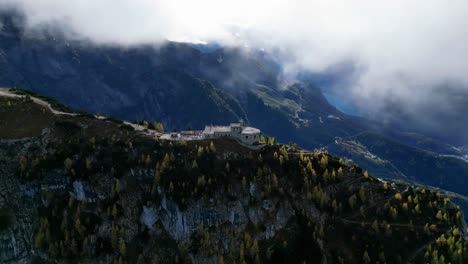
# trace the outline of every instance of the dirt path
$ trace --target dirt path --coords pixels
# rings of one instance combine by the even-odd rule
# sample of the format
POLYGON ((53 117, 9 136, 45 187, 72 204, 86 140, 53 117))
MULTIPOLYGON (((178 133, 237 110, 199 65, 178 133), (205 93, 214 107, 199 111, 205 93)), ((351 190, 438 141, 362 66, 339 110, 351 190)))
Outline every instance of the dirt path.
MULTIPOLYGON (((154 130, 148 129, 142 125, 133 123, 127 121, 123 121, 124 124, 132 127, 136 131, 152 137, 160 137, 164 135, 169 135, 164 140, 171 140, 170 133, 166 133, 166 134, 158 132, 154 130)), ((37 98, 33 96, 30 96, 33 102, 49 109, 53 114, 60 115, 75 116, 80 115, 75 113, 70 113, 59 111, 53 108, 50 103, 41 99, 37 98)), ((12 92, 7 88, 0 88, 0 96, 11 98, 22 98, 27 97, 24 95, 19 95, 12 92)), ((258 150, 264 147, 265 145, 256 146, 246 145, 239 142, 240 145, 244 146, 253 150, 258 150)), ((103 120, 107 119, 107 117, 98 115, 94 115, 95 118, 103 120)), ((192 140, 203 140, 204 138, 194 139, 192 140)))
MULTIPOLYGON (((31 96, 32 101, 35 103, 48 108, 53 114, 59 115, 63 115, 74 116, 79 115, 74 113, 69 113, 56 110, 47 102, 41 99, 34 97, 31 96)), ((0 88, 0 96, 11 98, 24 98, 25 96, 26 95, 21 95, 15 94, 9 91, 9 89, 5 88, 0 88)))

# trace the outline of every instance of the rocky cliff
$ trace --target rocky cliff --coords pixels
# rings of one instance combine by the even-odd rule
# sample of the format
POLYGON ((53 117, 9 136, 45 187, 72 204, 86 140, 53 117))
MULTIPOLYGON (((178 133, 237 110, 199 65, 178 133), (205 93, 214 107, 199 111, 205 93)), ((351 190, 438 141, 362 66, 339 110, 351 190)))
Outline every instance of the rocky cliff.
POLYGON ((161 141, 120 121, 87 114, 52 112, 48 105, 41 104, 27 96, 17 98, 0 96, 0 261, 4 263, 70 263, 74 262, 97 263, 330 263, 424 263, 433 261, 459 263, 468 261, 465 224, 461 210, 448 199, 430 189, 386 182, 372 176, 358 166, 320 151, 306 152, 299 148, 285 145, 268 145, 256 152, 228 140, 173 142, 161 141))
MULTIPOLYGON (((327 78, 306 75, 299 78, 285 78, 281 66, 272 55, 260 51, 218 46, 205 50, 200 46, 183 43, 167 42, 160 45, 139 45, 127 47, 112 45, 100 45, 66 36, 60 29, 46 26, 32 29, 25 26, 25 18, 19 13, 12 10, 0 10, 0 86, 22 88, 44 95, 54 97, 72 108, 108 115, 127 120, 146 120, 152 122, 162 122, 168 130, 202 129, 206 124, 226 124, 241 119, 283 142, 294 142, 307 149, 327 147, 332 154, 351 159, 363 165, 372 173, 390 179, 397 179, 434 186, 463 195, 467 195, 468 162, 464 151, 438 140, 408 131, 408 121, 403 126, 393 125, 389 126, 340 112, 326 100, 320 87, 327 78), (336 144, 338 138, 342 139, 336 144)), ((463 196, 461 201, 468 200, 463 196)), ((332 78, 340 78, 339 74, 332 78)))

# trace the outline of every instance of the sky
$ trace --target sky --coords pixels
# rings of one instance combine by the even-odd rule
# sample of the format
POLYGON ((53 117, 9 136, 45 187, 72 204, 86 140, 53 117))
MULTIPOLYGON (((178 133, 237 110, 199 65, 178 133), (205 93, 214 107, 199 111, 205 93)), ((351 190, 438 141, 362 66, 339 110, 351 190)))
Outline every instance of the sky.
MULTIPOLYGON (((370 115, 383 116, 391 105, 397 104, 406 113, 417 116, 428 109, 436 108, 445 114, 461 110, 453 105, 453 100, 459 101, 461 96, 468 101, 468 0, 394 0, 390 1, 368 0, 237 0, 233 1, 215 0, 0 0, 0 6, 12 5, 22 10, 27 16, 28 25, 32 28, 48 24, 55 24, 67 29, 71 36, 78 39, 86 39, 99 44, 123 45, 156 44, 166 40, 197 42, 218 42, 225 45, 237 45, 268 50, 280 49, 288 59, 284 61, 286 71, 308 70, 319 72, 344 62, 353 62, 355 70, 350 81, 329 88, 331 93, 342 95, 343 100, 351 101, 370 115), (442 88, 450 84, 450 92, 442 88)), ((437 126, 438 119, 427 117, 427 122, 437 126)))

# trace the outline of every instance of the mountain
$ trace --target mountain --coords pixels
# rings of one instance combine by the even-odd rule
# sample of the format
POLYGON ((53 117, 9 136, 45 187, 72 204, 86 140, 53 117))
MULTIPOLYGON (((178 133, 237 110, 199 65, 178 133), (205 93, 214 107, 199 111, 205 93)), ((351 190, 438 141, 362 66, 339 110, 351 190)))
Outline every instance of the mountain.
POLYGON ((268 145, 259 150, 252 150, 227 139, 168 142, 156 139, 148 130, 137 130, 129 123, 90 114, 71 112, 56 102, 52 105, 43 97, 19 95, 14 91, 1 90, 0 96, 0 189, 0 262, 5 263, 66 263, 73 262, 98 263, 147 263, 151 262, 200 263, 364 263, 385 262, 389 263, 468 262, 467 230, 461 210, 450 201, 431 189, 381 181, 355 165, 321 151, 309 152, 289 145, 268 145))
POLYGON ((299 78, 292 80, 284 77, 281 64, 270 54, 260 51, 209 45, 205 46, 185 43, 167 42, 160 45, 147 45, 124 47, 109 45, 99 45, 67 36, 59 29, 45 26, 34 30, 25 28, 22 15, 11 11, 0 12, 0 87, 17 87, 55 98, 73 108, 129 120, 145 120, 162 122, 167 130, 203 129, 207 124, 226 124, 241 119, 261 129, 263 133, 275 136, 279 142, 294 142, 307 149, 328 148, 330 153, 350 159, 366 166, 371 173, 383 177, 424 184, 428 184, 465 195, 468 188, 467 151, 460 147, 455 147, 445 141, 403 129, 402 124, 391 126, 342 113, 328 102, 319 86, 336 81, 354 69, 346 63, 324 75, 299 74, 299 78))
MULTIPOLYGON (((450 190, 464 195, 468 195, 468 190, 463 187, 468 171, 468 164, 466 160, 454 155, 442 155, 426 150, 406 145, 389 139, 379 134, 365 132, 344 140, 338 140, 328 148, 334 153, 340 153, 350 157, 355 157, 356 160, 363 156, 359 152, 367 152, 367 162, 364 158, 359 160, 361 164, 385 162, 391 160, 391 164, 397 168, 400 175, 394 174, 394 176, 381 171, 381 175, 391 178, 395 176, 400 177, 404 180, 419 182, 427 185, 438 186, 443 189, 450 190)), ((387 171, 393 172, 391 168, 387 171)))
POLYGON ((20 87, 56 98, 73 108, 106 114, 130 120, 144 120, 162 121, 169 130, 185 129, 189 126, 199 129, 210 123, 226 123, 240 119, 253 123, 268 133, 274 133, 282 141, 293 140, 312 148, 332 141, 335 135, 350 136, 361 130, 363 125, 359 119, 342 114, 327 102, 319 89, 307 83, 282 84, 281 69, 267 54, 232 48, 216 49, 210 53, 203 52, 189 44, 168 42, 159 47, 145 46, 127 48, 95 45, 66 39, 50 31, 31 32, 21 29, 21 21, 16 21, 9 15, 3 15, 0 50, 2 55, 0 62, 0 85, 7 87, 20 87), (328 116, 335 116, 344 119, 341 125, 336 125, 337 120, 328 116), (313 137, 303 136, 316 130, 313 137), (335 133, 328 132, 337 128, 335 133))
MULTIPOLYGON (((446 144, 430 144, 430 148, 424 149, 416 146, 432 143, 432 141, 419 141, 415 146, 407 145, 384 136, 381 134, 369 132, 364 132, 351 137, 338 139, 327 147, 330 152, 343 157, 350 159, 367 168, 373 173, 387 179, 397 180, 409 183, 418 184, 440 188, 442 192, 449 191, 445 194, 456 198, 457 202, 465 212, 468 211, 468 201, 466 198, 468 194, 466 187, 466 176, 468 173, 468 164, 466 156, 459 155, 459 149, 445 148, 446 144), (440 154, 430 150, 443 149, 442 153, 449 153, 447 154, 440 154)), ((411 134, 411 139, 415 136, 411 134)))

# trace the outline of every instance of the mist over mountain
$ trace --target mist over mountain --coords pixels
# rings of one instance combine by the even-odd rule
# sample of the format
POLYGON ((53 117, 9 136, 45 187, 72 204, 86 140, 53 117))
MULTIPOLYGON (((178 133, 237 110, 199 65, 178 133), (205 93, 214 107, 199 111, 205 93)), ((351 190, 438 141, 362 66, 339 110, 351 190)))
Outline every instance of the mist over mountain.
POLYGON ((158 46, 144 45, 129 47, 110 45, 98 45, 87 41, 69 40, 66 36, 57 34, 55 28, 37 31, 30 31, 24 27, 24 17, 17 13, 5 13, 2 17, 0 86, 19 87, 53 97, 76 109, 109 115, 128 120, 145 120, 162 122, 167 130, 202 129, 208 124, 225 124, 242 119, 259 128, 268 135, 273 135, 281 142, 294 142, 308 149, 327 147, 344 156, 368 165, 371 172, 379 172, 380 176, 414 181, 443 187, 465 194, 463 185, 452 185, 449 180, 440 180, 440 173, 445 170, 454 177, 466 177, 467 163, 457 161, 465 158, 465 150, 451 146, 451 140, 442 140, 451 134, 439 134, 437 130, 427 136, 417 133, 419 126, 408 117, 384 122, 345 114, 329 103, 322 92, 333 92, 327 88, 351 78, 356 70, 350 63, 330 69, 322 74, 301 73, 294 77, 286 74, 285 67, 276 55, 259 50, 231 47, 200 48, 200 45, 172 42, 162 43, 158 46), (342 140, 353 140, 354 136, 368 131, 382 135, 385 142, 400 142, 410 147, 401 154, 403 158, 416 153, 421 156, 417 165, 428 169, 426 175, 403 165, 394 166, 399 157, 396 153, 375 159, 371 149, 374 139, 361 136, 358 141, 369 148, 343 150, 342 140), (430 163, 424 158, 426 151, 438 162, 430 163), (446 159, 456 161, 457 167, 447 163, 446 159))
POLYGON ((348 4, 329 1, 221 1, 204 0, 192 2, 135 0, 108 1, 0 0, 0 262, 14 263, 83 261, 90 263, 225 263, 348 263, 446 263, 464 263, 468 257, 466 221, 468 217, 468 80, 466 76, 466 53, 465 2, 455 0, 452 5, 428 1, 348 4), (213 140, 199 135, 206 125, 224 125, 241 120, 261 131, 263 139, 251 146, 231 139, 229 134, 213 140), (194 138, 184 137, 180 130, 190 130, 194 138))
POLYGON ((464 59, 468 54, 465 44, 468 38, 466 13, 467 5, 466 1, 454 1, 449 4, 438 1, 394 1, 384 4, 366 0, 358 3, 342 3, 318 0, 312 1, 297 0, 293 1, 221 1, 203 0, 196 3, 139 0, 135 1, 101 1, 97 3, 77 1, 64 2, 51 0, 37 2, 32 0, 2 0, 0 4, 3 8, 13 8, 25 14, 25 28, 30 32, 52 27, 70 40, 78 40, 101 45, 127 47, 143 45, 160 46, 168 40, 199 43, 218 43, 225 47, 241 47, 253 50, 264 50, 278 58, 287 77, 305 71, 319 77, 317 85, 336 95, 350 109, 376 120, 383 120, 390 126, 395 126, 407 130, 416 130, 444 140, 456 145, 466 145, 466 119, 463 113, 468 85, 466 74, 467 65, 464 59), (344 64, 352 64, 353 72, 334 71, 344 64), (321 84, 329 84, 333 80, 333 86, 321 87, 321 84))

